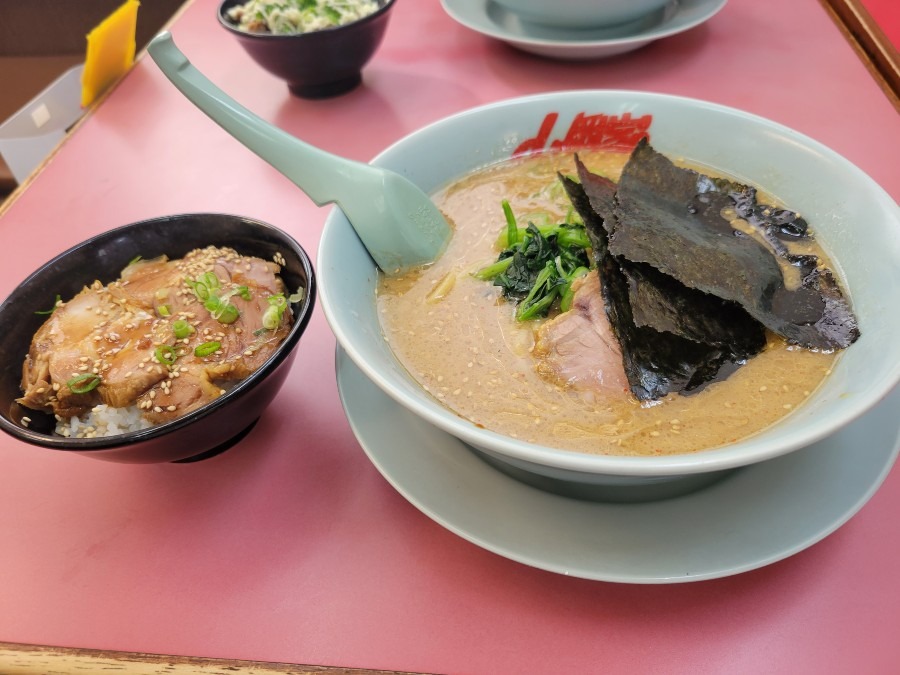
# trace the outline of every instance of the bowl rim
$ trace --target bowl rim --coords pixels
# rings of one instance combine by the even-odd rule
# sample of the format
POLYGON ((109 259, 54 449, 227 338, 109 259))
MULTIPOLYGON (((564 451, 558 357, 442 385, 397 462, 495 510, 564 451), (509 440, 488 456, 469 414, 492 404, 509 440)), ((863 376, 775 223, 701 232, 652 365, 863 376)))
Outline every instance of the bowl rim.
MULTIPOLYGON (((424 392, 414 396, 399 388, 366 361, 343 329, 326 281, 320 288, 320 298, 324 314, 340 345, 360 368, 383 392, 433 425, 482 450, 506 459, 589 474, 633 476, 671 476, 730 469, 774 458, 821 440, 859 417, 885 397, 900 381, 900 362, 893 364, 891 371, 880 387, 867 389, 865 394, 851 400, 844 409, 844 414, 824 420, 812 430, 804 433, 795 432, 761 443, 757 440, 758 433, 734 443, 690 453, 659 456, 629 456, 590 454, 526 442, 479 427, 428 397, 424 392)), ((612 102, 625 99, 647 103, 664 100, 665 104, 702 108, 716 113, 740 118, 807 147, 839 164, 871 187, 879 205, 889 212, 900 222, 900 206, 864 171, 838 153, 812 138, 780 123, 736 108, 691 97, 645 91, 595 89, 591 90, 568 90, 535 94, 500 100, 460 111, 432 122, 408 134, 383 150, 372 160, 372 164, 385 166, 390 163, 391 155, 419 135, 424 135, 445 124, 458 122, 485 112, 514 106, 557 102, 563 99, 586 97, 606 98, 612 102)), ((326 264, 322 255, 328 251, 327 236, 345 217, 336 208, 326 218, 318 252, 317 268, 323 269, 326 264)))
POLYGON ((273 353, 257 370, 216 399, 176 419, 144 429, 108 436, 89 438, 73 438, 39 433, 11 422, 5 414, 0 414, 0 429, 24 442, 55 450, 82 452, 108 450, 155 439, 179 430, 212 415, 271 374, 291 354, 310 321, 317 298, 317 285, 312 260, 300 244, 287 232, 258 219, 234 214, 214 212, 192 212, 160 216, 133 222, 99 233, 72 246, 41 265, 13 289, 0 305, 0 314, 20 288, 41 276, 42 271, 55 265, 74 252, 96 245, 98 241, 115 238, 126 232, 154 223, 210 216, 241 221, 270 232, 283 240, 300 262, 307 279, 306 292, 298 310, 298 316, 286 337, 273 353))
POLYGON ((391 7, 395 4, 396 0, 387 0, 374 12, 349 23, 302 33, 283 34, 263 33, 255 33, 241 30, 225 17, 225 10, 242 3, 242 0, 222 0, 215 11, 219 24, 235 36, 252 40, 269 41, 300 39, 314 35, 326 35, 374 21, 380 16, 388 12, 391 7))

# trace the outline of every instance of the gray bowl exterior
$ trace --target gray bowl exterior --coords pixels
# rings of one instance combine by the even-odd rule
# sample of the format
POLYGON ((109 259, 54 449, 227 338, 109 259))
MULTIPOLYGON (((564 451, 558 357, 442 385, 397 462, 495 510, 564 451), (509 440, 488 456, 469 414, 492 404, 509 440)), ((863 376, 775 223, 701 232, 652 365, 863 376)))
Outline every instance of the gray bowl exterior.
POLYGON ((781 125, 726 107, 680 97, 629 91, 577 91, 540 95, 496 103, 459 114, 421 129, 384 151, 372 162, 403 174, 429 193, 480 167, 508 158, 523 141, 537 137, 549 113, 558 116, 543 145, 564 138, 571 122, 579 115, 653 116, 648 135, 657 150, 731 172, 739 180, 758 185, 806 217, 848 285, 862 331, 862 338, 840 356, 831 375, 805 404, 774 426, 744 441, 692 454, 664 457, 620 457, 577 453, 532 445, 485 430, 447 410, 418 386, 395 358, 383 337, 374 302, 378 272, 350 225, 337 208, 328 216, 319 250, 320 298, 327 318, 341 346, 368 377, 394 399, 429 422, 467 442, 491 462, 554 491, 621 500, 637 500, 661 496, 660 483, 671 482, 672 494, 697 488, 696 474, 705 474, 708 482, 738 467, 779 456, 824 438, 868 410, 897 385, 900 375, 900 312, 896 311, 900 289, 900 207, 858 168, 818 143, 781 125))
POLYGON ((395 0, 378 0, 380 7, 378 11, 353 23, 334 28, 295 35, 254 34, 238 30, 227 17, 227 11, 237 5, 243 4, 243 0, 224 0, 217 11, 219 23, 234 36, 249 55, 264 69, 287 83, 290 91, 297 96, 314 99, 335 96, 351 90, 361 82, 361 71, 378 49, 383 39, 395 0))
POLYGON ((544 0, 493 0, 499 5, 515 15, 524 22, 564 29, 578 29, 619 26, 640 20, 670 4, 670 0, 559 0, 555 3, 544 0))
POLYGON ((259 221, 234 215, 204 213, 167 216, 127 225, 93 237, 52 259, 19 285, 0 306, 0 322, 5 328, 0 343, 0 430, 31 445, 117 462, 140 463, 180 461, 200 456, 222 447, 251 426, 275 397, 286 379, 296 354, 296 348, 312 314, 316 296, 316 285, 311 261, 300 245, 284 232, 259 221), (35 314, 35 308, 50 308, 57 294, 66 300, 97 279, 105 284, 118 278, 122 269, 138 255, 147 260, 162 255, 178 258, 195 248, 212 245, 229 246, 241 253, 269 260, 278 252, 286 259, 281 275, 288 289, 306 288, 305 299, 291 306, 295 321, 285 341, 262 367, 217 400, 174 421, 136 432, 94 439, 70 439, 52 434, 53 417, 25 409, 14 400, 19 396, 23 361, 33 336, 47 316, 35 314), (24 414, 33 420, 27 429, 20 421, 24 414))

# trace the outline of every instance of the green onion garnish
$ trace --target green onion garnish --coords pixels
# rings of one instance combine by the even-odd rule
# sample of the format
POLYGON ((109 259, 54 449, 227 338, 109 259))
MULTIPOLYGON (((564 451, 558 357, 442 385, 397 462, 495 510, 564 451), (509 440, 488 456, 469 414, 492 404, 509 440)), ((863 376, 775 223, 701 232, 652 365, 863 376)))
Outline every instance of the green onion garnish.
POLYGON ((127 266, 130 266, 142 260, 142 255, 138 255, 129 261, 129 262, 127 266))
POLYGON ((218 309, 212 313, 212 317, 223 324, 230 324, 236 322, 240 315, 239 310, 232 304, 227 302, 225 303, 221 303, 218 309))
POLYGON ((209 288, 203 283, 185 278, 184 281, 191 289, 194 293, 196 297, 202 301, 204 301, 210 296, 209 288))
POLYGON ((214 319, 223 324, 230 324, 235 322, 240 316, 239 310, 226 299, 224 301, 215 295, 211 295, 204 301, 204 306, 210 313, 214 319))
POLYGON ((249 289, 246 285, 241 285, 235 289, 237 294, 243 299, 247 301, 251 300, 252 297, 249 289))
POLYGON ((217 341, 209 341, 197 346, 194 351, 195 356, 200 357, 206 357, 218 351, 221 347, 221 343, 217 341))
POLYGON ((92 373, 85 373, 68 380, 66 384, 71 391, 76 394, 81 394, 89 392, 96 388, 101 383, 101 379, 99 375, 92 373))
POLYGON ((174 335, 176 339, 183 339, 188 337, 195 332, 193 327, 184 319, 179 319, 174 322, 172 326, 174 335))
POLYGON ((269 306, 264 313, 262 319, 263 327, 268 330, 275 330, 281 322, 285 310, 287 306, 287 301, 283 293, 279 293, 268 297, 267 300, 269 306))
POLYGON ((52 314, 55 310, 61 303, 61 297, 57 293, 53 306, 49 310, 37 311, 33 312, 37 315, 48 315, 52 314))
POLYGON ((170 365, 174 364, 177 358, 177 354, 174 348, 169 345, 159 345, 154 352, 154 356, 158 362, 166 365, 170 365))
POLYGON ((163 304, 156 307, 157 314, 162 317, 168 317, 172 314, 170 308, 167 304, 163 304))
POLYGON ((209 271, 200 275, 197 279, 198 282, 204 284, 209 291, 216 289, 220 287, 220 281, 216 275, 213 272, 209 271))

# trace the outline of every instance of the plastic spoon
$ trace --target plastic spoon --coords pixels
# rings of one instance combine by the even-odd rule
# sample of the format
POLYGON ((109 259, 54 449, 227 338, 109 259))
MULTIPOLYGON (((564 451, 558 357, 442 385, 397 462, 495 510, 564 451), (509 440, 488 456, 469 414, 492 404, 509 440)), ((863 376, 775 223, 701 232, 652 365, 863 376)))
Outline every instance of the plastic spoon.
POLYGON ((377 265, 386 273, 391 274, 432 262, 442 251, 450 236, 450 228, 442 214, 424 192, 403 176, 388 170, 333 155, 303 142, 260 118, 224 93, 195 68, 175 44, 169 32, 161 32, 150 43, 147 50, 161 70, 184 95, 225 130, 301 188, 318 206, 335 202, 347 217, 377 265))

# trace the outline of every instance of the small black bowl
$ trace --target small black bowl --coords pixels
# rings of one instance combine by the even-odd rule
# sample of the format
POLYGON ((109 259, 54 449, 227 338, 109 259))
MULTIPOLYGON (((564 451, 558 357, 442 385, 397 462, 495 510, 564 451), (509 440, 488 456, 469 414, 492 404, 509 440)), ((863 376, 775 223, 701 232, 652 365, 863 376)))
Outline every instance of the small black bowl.
POLYGON ((167 216, 131 224, 100 234, 70 249, 40 267, 12 292, 0 307, 0 325, 4 326, 0 341, 0 430, 30 444, 93 458, 126 463, 193 461, 215 455, 230 447, 247 433, 282 387, 295 356, 295 348, 310 319, 315 302, 316 286, 311 260, 299 244, 283 231, 256 220, 232 215, 205 213, 167 216), (295 321, 287 337, 262 367, 214 401, 175 420, 143 430, 112 436, 91 438, 67 438, 53 433, 55 417, 25 408, 14 400, 21 395, 22 365, 34 334, 47 318, 34 310, 51 306, 57 294, 67 301, 96 279, 106 284, 118 278, 123 268, 138 255, 146 259, 164 255, 179 259, 191 250, 211 245, 228 246, 243 254, 270 260, 278 253, 286 260, 280 275, 289 291, 305 288, 304 300, 291 305, 295 321), (31 419, 27 427, 21 422, 24 415, 31 419))
POLYGON ((245 2, 245 0, 223 0, 217 12, 219 23, 235 36, 247 53, 264 69, 287 82, 290 92, 300 97, 314 99, 336 96, 351 90, 361 83, 361 71, 375 53, 383 38, 395 0, 377 0, 380 6, 377 11, 357 21, 340 26, 301 34, 285 35, 246 32, 239 30, 227 14, 228 10, 245 2))

